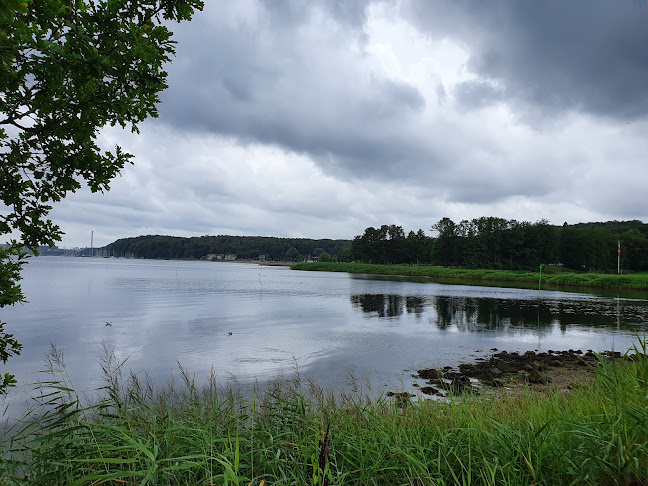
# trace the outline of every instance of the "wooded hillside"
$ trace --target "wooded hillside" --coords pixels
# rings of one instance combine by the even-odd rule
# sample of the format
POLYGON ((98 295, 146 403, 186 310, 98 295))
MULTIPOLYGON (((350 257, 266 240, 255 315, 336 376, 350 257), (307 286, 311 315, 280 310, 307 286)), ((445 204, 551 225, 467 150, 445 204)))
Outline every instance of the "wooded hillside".
POLYGON ((251 236, 205 236, 188 238, 156 235, 120 239, 106 246, 104 250, 106 255, 110 256, 161 259, 199 259, 211 254, 235 254, 237 258, 250 259, 256 259, 261 255, 265 255, 266 260, 302 261, 307 255, 316 256, 326 253, 336 257, 341 250, 350 246, 350 240, 312 239, 297 239, 251 236))

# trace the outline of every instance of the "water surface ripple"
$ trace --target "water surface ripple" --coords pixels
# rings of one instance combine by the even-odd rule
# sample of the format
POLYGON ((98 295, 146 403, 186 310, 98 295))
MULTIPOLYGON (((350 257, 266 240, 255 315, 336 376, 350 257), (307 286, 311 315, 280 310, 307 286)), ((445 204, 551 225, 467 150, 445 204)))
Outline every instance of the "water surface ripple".
POLYGON ((206 379, 212 367, 222 381, 234 379, 241 383, 267 379, 282 371, 290 373, 294 367, 323 385, 339 387, 354 379, 368 381, 376 389, 411 384, 410 369, 454 365, 488 353, 491 348, 513 351, 560 349, 625 350, 648 326, 648 301, 589 294, 441 284, 365 275, 292 271, 284 267, 270 267, 238 263, 44 257, 32 259, 24 269, 22 285, 29 303, 0 310, 0 316, 24 347, 22 355, 11 359, 6 367, 16 375, 21 385, 10 393, 8 404, 24 401, 51 342, 63 350, 71 381, 77 389, 87 393, 103 385, 98 356, 104 345, 113 348, 131 371, 145 371, 160 382, 177 373, 178 362, 195 374, 197 381, 206 379))

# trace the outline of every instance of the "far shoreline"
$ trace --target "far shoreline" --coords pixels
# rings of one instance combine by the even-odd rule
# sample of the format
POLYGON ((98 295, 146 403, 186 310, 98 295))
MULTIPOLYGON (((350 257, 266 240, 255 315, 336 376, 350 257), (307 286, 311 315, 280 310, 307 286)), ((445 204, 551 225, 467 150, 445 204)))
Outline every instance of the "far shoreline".
POLYGON ((440 283, 510 287, 512 286, 531 289, 537 288, 541 290, 568 290, 575 291, 583 289, 610 291, 629 291, 648 292, 648 273, 628 274, 619 274, 581 273, 569 272, 543 273, 527 271, 516 271, 438 267, 430 265, 421 266, 323 262, 291 264, 292 270, 313 271, 342 272, 357 274, 367 274, 399 277, 417 277, 428 278, 440 283))

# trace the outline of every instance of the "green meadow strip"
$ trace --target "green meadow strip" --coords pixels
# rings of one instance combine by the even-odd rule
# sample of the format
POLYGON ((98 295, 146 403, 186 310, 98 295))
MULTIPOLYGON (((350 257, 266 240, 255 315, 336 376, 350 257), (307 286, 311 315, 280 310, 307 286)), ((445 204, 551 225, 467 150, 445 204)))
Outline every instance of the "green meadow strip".
POLYGON ((383 396, 373 397, 355 392, 333 394, 312 384, 304 388, 298 375, 278 382, 246 399, 231 389, 219 388, 214 380, 199 389, 183 369, 184 382, 157 389, 132 375, 126 380, 111 375, 105 396, 92 405, 83 407, 70 385, 52 380, 41 389, 48 402, 35 408, 4 434, 0 472, 4 485, 72 484, 77 485, 265 485, 284 484, 308 485, 481 484, 485 485, 648 484, 648 360, 644 341, 639 341, 630 358, 600 358, 595 381, 564 394, 554 390, 540 396, 530 391, 514 397, 503 394, 490 399, 475 395, 455 396, 446 402, 422 400, 397 403, 383 396))
MULTIPOLYGON (((480 269, 447 268, 428 265, 390 265, 326 262, 314 262, 312 263, 300 263, 290 266, 294 270, 344 272, 358 274, 366 274, 387 275, 444 279, 458 283, 501 283, 505 284, 518 283, 524 283, 530 286, 538 287, 539 281, 539 272, 480 269)), ((585 287, 607 289, 627 289, 648 290, 648 273, 641 273, 625 275, 563 272, 550 267, 543 269, 541 284, 559 287, 585 287)))

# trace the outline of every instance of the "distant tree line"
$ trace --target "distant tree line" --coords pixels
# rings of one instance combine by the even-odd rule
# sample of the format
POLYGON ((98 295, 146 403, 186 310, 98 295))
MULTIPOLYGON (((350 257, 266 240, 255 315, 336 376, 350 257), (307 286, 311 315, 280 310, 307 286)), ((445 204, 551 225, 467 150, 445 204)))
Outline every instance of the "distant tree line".
POLYGON ((411 230, 406 237, 402 227, 395 225, 383 225, 379 228, 368 227, 363 234, 356 236, 351 244, 351 255, 353 260, 363 262, 378 264, 398 264, 431 263, 431 254, 434 244, 434 240, 426 236, 424 231, 420 229, 415 233, 411 230))
POLYGON ((233 254, 242 259, 256 259, 263 254, 267 260, 303 261, 307 256, 319 256, 324 260, 333 259, 350 246, 351 242, 347 240, 315 239, 297 239, 249 236, 213 236, 191 237, 192 238, 153 235, 119 239, 103 248, 105 256, 111 256, 156 259, 198 259, 203 258, 210 254, 233 254))
POLYGON ((402 227, 395 225, 384 225, 379 228, 370 227, 352 241, 350 252, 354 261, 385 264, 429 264, 472 268, 521 269, 537 268, 541 264, 562 265, 570 269, 590 271, 616 271, 618 242, 621 241, 621 265, 623 269, 637 271, 648 270, 648 225, 638 221, 617 221, 556 226, 543 219, 534 223, 491 217, 481 217, 456 223, 448 218, 441 219, 430 228, 438 234, 435 238, 427 237, 421 228, 415 233, 411 230, 406 236, 402 227))

